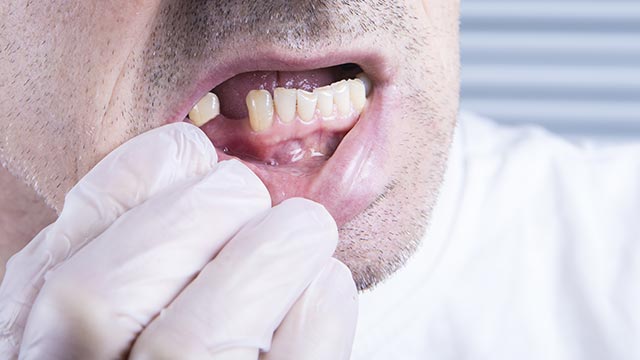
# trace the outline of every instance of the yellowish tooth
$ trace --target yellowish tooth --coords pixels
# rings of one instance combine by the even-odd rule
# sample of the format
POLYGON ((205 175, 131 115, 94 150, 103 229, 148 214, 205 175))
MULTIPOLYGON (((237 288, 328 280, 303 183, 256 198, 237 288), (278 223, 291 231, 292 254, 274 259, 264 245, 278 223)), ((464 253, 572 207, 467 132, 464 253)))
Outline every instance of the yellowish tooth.
POLYGON ((361 80, 363 82, 365 89, 365 94, 367 97, 370 93, 372 88, 372 83, 369 77, 363 72, 356 75, 356 78, 361 80))
POLYGON ((213 93, 208 92, 205 96, 201 98, 198 102, 191 110, 188 115, 189 118, 194 125, 201 127, 215 117, 220 114, 220 105, 218 97, 213 93))
POLYGON ((274 109, 272 97, 270 93, 266 90, 252 90, 247 94, 246 101, 249 114, 250 127, 255 131, 258 132, 264 131, 272 126, 274 109))
POLYGON ((349 88, 350 97, 351 103, 354 109, 358 113, 360 113, 364 106, 366 102, 365 87, 364 83, 359 79, 352 79, 347 81, 349 88))
POLYGON ((318 98, 316 94, 314 93, 298 89, 297 92, 297 109, 298 115, 302 121, 307 122, 311 121, 315 113, 316 106, 318 98))
POLYGON ((331 87, 333 91, 334 98, 334 102, 336 105, 338 114, 342 116, 348 115, 350 111, 350 101, 349 86, 345 80, 341 80, 341 81, 331 84, 331 87))
POLYGON ((317 107, 324 118, 330 118, 333 114, 333 92, 330 86, 326 86, 317 88, 313 91, 317 96, 317 107))
POLYGON ((296 89, 287 89, 279 87, 274 89, 274 99, 275 109, 281 121, 285 123, 289 123, 294 120, 296 112, 296 89))

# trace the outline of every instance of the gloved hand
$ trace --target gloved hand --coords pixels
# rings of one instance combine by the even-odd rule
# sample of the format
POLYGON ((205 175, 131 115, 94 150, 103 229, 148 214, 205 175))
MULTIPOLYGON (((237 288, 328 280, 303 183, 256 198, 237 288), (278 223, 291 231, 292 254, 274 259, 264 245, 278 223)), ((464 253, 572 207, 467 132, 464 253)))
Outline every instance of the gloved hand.
POLYGON ((0 358, 43 359, 107 359, 127 357, 144 359, 348 359, 357 315, 357 295, 349 269, 331 257, 337 241, 337 226, 323 206, 304 199, 290 199, 271 209, 268 191, 254 173, 238 161, 218 162, 214 147, 199 129, 186 123, 176 123, 156 129, 132 139, 107 156, 70 191, 58 220, 40 233, 19 253, 10 260, 0 291, 0 358))

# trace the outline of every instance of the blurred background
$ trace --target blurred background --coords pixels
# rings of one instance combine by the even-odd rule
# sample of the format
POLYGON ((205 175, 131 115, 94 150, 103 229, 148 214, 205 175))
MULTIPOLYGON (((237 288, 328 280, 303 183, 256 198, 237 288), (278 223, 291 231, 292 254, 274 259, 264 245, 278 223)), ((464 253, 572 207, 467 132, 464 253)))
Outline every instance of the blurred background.
POLYGON ((461 0, 461 48, 462 72, 461 107, 507 124, 537 123, 554 132, 570 137, 585 137, 616 141, 628 139, 640 139, 640 0, 591 1, 579 0, 461 0))

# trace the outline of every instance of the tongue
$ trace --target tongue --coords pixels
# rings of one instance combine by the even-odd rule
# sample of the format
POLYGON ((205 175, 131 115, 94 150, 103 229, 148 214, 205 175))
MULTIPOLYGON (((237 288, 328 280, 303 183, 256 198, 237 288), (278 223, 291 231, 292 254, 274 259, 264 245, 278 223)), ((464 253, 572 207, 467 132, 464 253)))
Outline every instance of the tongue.
POLYGON ((244 119, 248 117, 245 99, 249 91, 257 89, 266 89, 272 94, 275 87, 293 88, 311 91, 316 88, 327 85, 345 78, 349 78, 355 76, 359 70, 358 66, 353 66, 349 65, 336 66, 328 68, 316 69, 305 71, 292 72, 276 71, 259 71, 243 73, 232 77, 216 87, 213 91, 218 97, 220 101, 221 110, 221 114, 230 119, 244 119))

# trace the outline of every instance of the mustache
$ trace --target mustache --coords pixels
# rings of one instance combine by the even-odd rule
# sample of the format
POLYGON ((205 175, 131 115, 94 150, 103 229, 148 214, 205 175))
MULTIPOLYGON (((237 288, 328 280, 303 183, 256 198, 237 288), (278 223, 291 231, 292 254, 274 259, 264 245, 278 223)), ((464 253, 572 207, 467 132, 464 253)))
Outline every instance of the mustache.
POLYGON ((410 13, 404 4, 392 1, 368 0, 297 0, 293 1, 281 0, 260 1, 236 0, 166 0, 161 3, 149 40, 150 47, 161 45, 195 56, 202 51, 212 51, 219 50, 221 46, 236 44, 249 36, 253 40, 263 40, 287 49, 300 50, 311 48, 320 41, 336 41, 341 36, 352 38, 357 35, 379 31, 401 34, 407 31, 403 24, 403 20, 410 13))
POLYGON ((350 9, 353 5, 341 5, 332 0, 262 1, 233 0, 227 1, 177 0, 179 1, 166 1, 162 4, 154 32, 151 37, 164 43, 192 53, 204 48, 209 51, 215 50, 222 45, 241 42, 243 38, 250 37, 254 39, 276 42, 282 47, 301 49, 305 44, 314 42, 338 31, 341 24, 348 23, 353 27, 359 27, 357 19, 348 20, 345 15, 346 8, 350 9))
POLYGON ((263 1, 235 0, 163 0, 159 5, 157 13, 150 25, 150 30, 142 51, 137 54, 142 63, 138 73, 140 92, 145 98, 142 104, 151 104, 147 111, 159 108, 166 94, 187 86, 193 69, 206 62, 214 62, 221 56, 233 56, 234 49, 246 49, 261 43, 280 49, 302 53, 306 51, 314 52, 322 48, 346 47, 362 38, 372 39, 405 38, 400 44, 412 44, 406 48, 399 48, 398 52, 408 52, 417 42, 415 36, 417 32, 411 13, 404 2, 373 0, 267 0, 263 1))

